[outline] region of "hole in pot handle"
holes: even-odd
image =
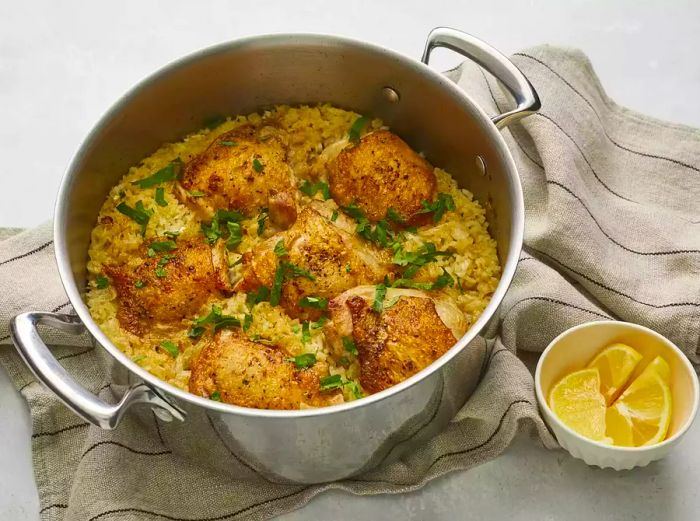
[[[428,64],[432,50],[438,47],[445,47],[474,61],[503,83],[515,99],[517,106],[514,110],[492,117],[492,122],[500,129],[520,119],[537,111],[541,106],[539,98],[534,88],[522,72],[504,55],[478,38],[457,30],[445,27],[439,27],[432,30],[428,36],[422,59],[422,63]]]
[[[84,388],[71,377],[52,354],[38,333],[37,325],[47,325],[74,334],[80,334],[84,328],[78,317],[73,315],[45,312],[27,312],[16,316],[11,320],[10,331],[13,342],[18,352],[26,364],[39,381],[54,393],[67,406],[80,416],[91,423],[104,429],[114,429],[130,406],[136,403],[146,403],[153,407],[161,418],[167,414],[170,419],[185,420],[183,411],[171,404],[144,383],[138,383],[129,388],[117,404],[109,404]]]

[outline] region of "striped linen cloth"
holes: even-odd
[[[9,346],[0,347],[0,359],[31,408],[33,428],[33,460],[43,520],[206,520],[263,519],[300,507],[321,491],[336,487],[357,494],[399,493],[412,490],[443,474],[477,465],[503,452],[518,431],[530,431],[547,447],[557,447],[538,414],[530,371],[526,367],[560,331],[579,323],[615,318],[644,324],[672,339],[697,365],[700,333],[700,131],[654,120],[618,106],[606,96],[586,57],[577,51],[542,46],[512,57],[533,83],[543,100],[542,111],[503,132],[520,170],[526,201],[526,237],[515,280],[500,308],[500,322],[484,334],[490,353],[480,386],[445,430],[416,452],[352,480],[313,486],[272,484],[241,464],[211,431],[191,434],[208,442],[203,461],[192,461],[179,456],[178,441],[155,416],[150,424],[141,424],[129,415],[115,432],[107,432],[91,426],[65,408],[35,381]],[[71,311],[54,266],[50,227],[46,225],[0,241],[0,341],[8,345],[7,323],[14,314],[28,309]],[[85,386],[106,399],[115,400],[122,391],[102,370],[97,350],[87,337],[67,337],[45,332],[63,366]],[[489,113],[503,112],[511,104],[496,82],[469,63],[447,73]]]

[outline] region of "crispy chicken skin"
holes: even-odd
[[[361,386],[368,392],[375,393],[401,382],[429,365],[447,351],[466,332],[466,322],[464,316],[454,303],[445,297],[436,297],[419,290],[403,289],[388,289],[384,303],[397,301],[379,314],[371,308],[375,293],[375,286],[362,286],[348,291],[333,300],[329,306],[331,319],[325,327],[326,334],[336,353],[342,353],[342,337],[351,336],[359,353]]]
[[[159,252],[150,258],[147,254],[149,243],[168,240],[165,238],[157,238],[142,247],[141,255],[143,260],[135,270],[124,266],[114,267],[106,265],[105,270],[118,296],[119,306],[117,317],[123,328],[135,334],[142,334],[144,330],[164,329],[170,326],[178,326],[181,320],[194,315],[212,294],[221,292],[228,293],[231,289],[226,262],[226,256],[222,240],[212,249],[204,241],[180,239],[176,243],[177,249],[167,252]]]
[[[288,355],[279,348],[254,342],[229,329],[216,334],[203,349],[192,365],[189,392],[206,397],[211,397],[213,393],[218,391],[223,402],[246,407],[266,409],[299,409],[302,405],[317,407],[341,403],[343,400],[341,391],[319,391],[319,379],[327,374],[327,366],[319,362],[307,369],[298,369],[293,362],[287,361]]]
[[[286,147],[284,134],[273,127],[265,127],[258,129],[251,125],[244,125],[221,135],[203,152],[185,165],[179,185],[178,197],[206,219],[211,218],[217,209],[221,208],[241,211],[250,217],[264,208],[268,208],[271,221],[279,227],[285,228],[292,224],[296,217],[296,185],[293,173],[286,161]],[[197,192],[203,193],[198,198],[191,195]]]
[[[315,280],[302,277],[288,277],[283,283],[280,304],[292,318],[315,320],[323,313],[320,309],[299,307],[299,300],[306,296],[322,297],[330,300],[344,291],[360,284],[379,282],[394,269],[387,251],[378,249],[352,233],[354,226],[353,221],[343,215],[338,215],[335,222],[330,221],[330,212],[320,204],[312,204],[301,211],[296,222],[289,230],[276,234],[243,257],[243,275],[234,290],[249,292],[263,286],[271,288],[279,261],[289,262],[309,272]],[[275,245],[282,240],[289,255],[278,259],[274,251]]]
[[[422,208],[420,203],[424,200],[432,201],[436,193],[436,179],[432,166],[415,152],[400,138],[388,130],[379,130],[364,136],[357,145],[345,147],[329,164],[329,185],[332,196],[341,207],[355,202],[372,223],[385,218],[389,208],[393,208],[406,221],[405,225],[417,225],[425,223],[430,219],[429,215],[416,213]]]

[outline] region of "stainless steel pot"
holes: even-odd
[[[14,318],[11,329],[15,347],[39,380],[77,414],[101,428],[114,429],[131,405],[143,403],[133,411],[152,420],[151,410],[182,439],[192,438],[192,433],[212,427],[233,458],[273,479],[305,483],[336,480],[366,471],[384,460],[397,458],[444,427],[471,394],[478,381],[485,359],[485,342],[476,337],[495,313],[513,276],[523,239],[523,198],[516,167],[498,129],[538,109],[540,100],[529,82],[507,58],[478,39],[452,29],[438,28],[430,33],[421,62],[371,44],[333,36],[297,34],[262,36],[238,40],[200,51],[161,69],[128,92],[104,115],[81,146],[67,169],[57,199],[54,234],[56,257],[63,284],[77,315],[42,312],[24,313]],[[358,401],[326,408],[295,411],[256,410],[212,401],[175,388],[145,371],[116,348],[93,321],[83,300],[90,233],[106,194],[128,169],[165,142],[177,140],[200,127],[207,115],[248,113],[275,104],[315,103],[323,101],[380,118],[432,162],[452,173],[462,187],[470,189],[487,208],[491,230],[498,242],[503,274],[491,302],[473,327],[439,360],[401,384]],[[38,323],[74,332],[88,331],[104,349],[109,366],[127,375],[130,386],[117,405],[108,404],[79,385],[58,363],[37,333]],[[499,79],[514,96],[517,109],[491,118],[452,82],[427,66],[432,49],[445,46],[475,61]],[[193,442],[180,449],[192,456],[206,459],[202,443]]]

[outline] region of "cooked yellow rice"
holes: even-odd
[[[325,147],[345,137],[358,115],[329,105],[295,107],[279,106],[270,111],[231,118],[214,129],[203,129],[188,136],[180,142],[166,144],[129,171],[111,191],[100,212],[97,224],[92,232],[88,266],[90,277],[87,300],[91,315],[116,346],[147,370],[170,384],[186,390],[190,376],[189,365],[205,342],[193,342],[186,334],[192,319],[183,320],[181,330],[167,338],[181,346],[181,354],[175,358],[156,347],[162,339],[147,335],[140,337],[123,330],[117,319],[118,296],[111,286],[101,289],[96,287],[95,278],[103,273],[105,264],[137,267],[141,258],[135,254],[142,243],[167,231],[178,231],[183,238],[200,235],[200,220],[191,210],[176,199],[172,182],[163,184],[168,205],[163,207],[154,203],[155,187],[142,189],[131,182],[147,177],[178,158],[187,162],[205,149],[218,136],[245,123],[260,124],[269,118],[275,118],[290,134],[290,164],[301,184],[304,179],[326,179],[322,153]],[[500,270],[495,241],[489,236],[484,210],[468,190],[459,189],[448,172],[435,168],[439,191],[452,195],[457,210],[447,213],[437,225],[430,224],[419,228],[416,234],[407,233],[405,250],[416,250],[423,242],[433,242],[438,249],[457,252],[451,257],[442,257],[421,269],[415,278],[433,280],[445,269],[459,282],[454,287],[444,289],[456,302],[471,325],[485,308],[498,283]],[[287,316],[281,308],[263,302],[256,305],[253,322],[248,334],[271,340],[292,355],[313,351],[319,360],[328,360],[331,374],[338,374],[358,384],[359,368],[356,362],[348,368],[335,366],[326,349],[322,329],[311,327],[311,341],[304,344],[301,338],[301,322]],[[243,241],[230,256],[231,262],[274,233],[268,227],[261,238],[257,234],[257,216],[242,222]],[[241,317],[246,313],[245,294],[239,293],[227,298],[212,297],[200,311],[199,316],[206,315],[214,304],[221,306],[223,312]],[[117,212],[116,207],[121,201],[133,207],[138,200],[154,212],[143,238],[138,224]],[[382,127],[381,120],[373,120],[364,130],[368,131]],[[107,227],[99,222],[108,215],[114,223]],[[311,199],[302,195],[302,204],[308,204]],[[345,399],[354,399],[347,387]],[[330,200],[324,203],[336,208],[335,203]]]

